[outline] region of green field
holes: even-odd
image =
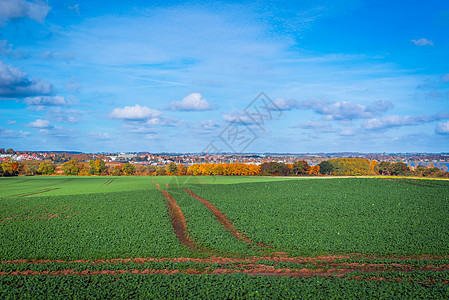
[[[204,177],[84,177],[50,176],[34,177],[0,178],[0,298],[16,298],[22,294],[24,298],[61,297],[72,295],[79,297],[146,297],[171,298],[178,296],[189,297],[260,298],[337,297],[362,298],[399,296],[413,298],[443,298],[449,295],[449,181],[373,178],[330,178]],[[182,244],[175,233],[166,200],[160,190],[167,190],[176,202],[185,219],[188,235],[197,247],[189,248]],[[246,240],[234,236],[204,204],[183,190],[190,190],[216,207]],[[193,292],[200,285],[205,292]],[[265,276],[279,274],[288,275],[280,277]]]
[[[398,182],[379,179],[346,178],[323,180],[304,180],[219,186],[215,185],[192,186],[192,190],[202,197],[210,201],[227,214],[228,218],[241,230],[246,232],[252,240],[264,243],[289,252],[293,255],[311,255],[332,252],[359,253],[385,255],[419,255],[424,254],[449,255],[449,181],[416,181],[402,180]]]

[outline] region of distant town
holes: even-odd
[[[0,161],[7,161],[12,159],[16,161],[44,161],[48,160],[59,163],[66,162],[70,160],[87,161],[98,159],[104,160],[107,164],[122,163],[127,163],[143,165],[163,166],[171,163],[182,164],[189,166],[194,164],[213,163],[238,163],[259,165],[265,162],[276,162],[288,164],[292,164],[299,160],[305,161],[310,165],[316,165],[324,161],[334,158],[353,158],[366,159],[379,162],[404,162],[412,168],[420,164],[427,166],[436,167],[442,170],[447,171],[449,167],[449,153],[357,153],[351,152],[329,153],[301,153],[297,154],[291,153],[210,153],[162,153],[140,152],[100,153],[85,153],[73,151],[18,151],[11,149],[0,148]]]

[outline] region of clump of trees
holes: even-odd
[[[232,163],[220,164],[207,163],[203,164],[194,164],[188,167],[187,170],[186,175],[209,175],[242,176],[250,176],[259,175],[261,168],[261,166],[256,165],[252,165],[240,163]]]
[[[286,176],[291,174],[291,168],[286,164],[279,162],[267,162],[269,163],[265,163],[261,164],[260,169],[260,175],[267,176]]]
[[[106,167],[105,162],[101,159],[97,159],[95,160],[90,160],[89,162],[90,170],[90,174],[93,175],[105,175],[108,174],[104,172],[106,172]]]
[[[337,158],[335,159],[331,159],[327,161],[332,166],[328,172],[333,175],[340,176],[351,176],[372,175],[376,175],[375,167],[378,163],[375,161],[371,161],[366,159],[348,158]]]
[[[449,172],[444,171],[432,165],[428,167],[419,164],[416,168],[412,169],[402,162],[395,162],[393,163],[384,161],[378,164],[377,170],[380,175],[407,176],[429,177],[440,178],[449,178]]]
[[[285,164],[281,162],[270,162],[261,164],[261,169],[259,175],[270,176],[272,175],[277,176],[289,176],[295,175],[299,176],[304,175],[320,175],[320,169],[319,165],[310,166],[306,161],[301,161],[299,160],[293,164]]]
[[[11,159],[11,160],[1,163],[0,172],[0,176],[15,176],[19,175],[19,174],[23,168],[23,165],[19,164],[19,162],[15,161]]]
[[[48,175],[53,175],[55,171],[56,167],[54,163],[50,161],[43,161],[39,166],[37,170],[36,169],[37,174]]]

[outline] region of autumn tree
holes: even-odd
[[[93,175],[100,175],[106,171],[106,167],[105,163],[106,162],[101,159],[97,159],[95,160],[91,160],[89,161],[90,169],[90,173]]]
[[[264,175],[288,175],[290,174],[290,170],[288,166],[283,163],[275,162],[268,162],[270,163],[265,163],[261,164],[260,169],[261,174]]]
[[[400,162],[396,162],[391,165],[391,175],[406,175],[410,170],[406,163]]]
[[[167,172],[165,168],[157,168],[156,173],[157,176],[163,176],[167,175]]]
[[[65,175],[78,175],[80,170],[80,167],[78,161],[74,160],[71,160],[62,164],[62,168]]]
[[[79,167],[79,171],[78,175],[81,176],[87,176],[91,175],[91,168],[89,164],[89,163],[84,162],[80,162],[78,163]]]
[[[318,163],[319,169],[320,174],[327,175],[331,175],[333,171],[333,165],[328,161],[322,161],[319,165]]]
[[[137,175],[142,176],[147,175],[146,172],[145,166],[139,164],[135,166],[135,175]]]
[[[173,162],[171,162],[167,167],[167,171],[168,175],[177,175],[177,167],[175,163]]]
[[[47,161],[42,162],[37,170],[38,173],[44,175],[50,175],[54,174],[56,167],[51,161],[47,160]]]
[[[314,165],[310,167],[309,174],[312,175],[316,176],[320,174],[320,166],[318,165]]]
[[[306,161],[302,161],[298,160],[293,164],[292,173],[296,175],[308,175],[310,171],[310,167]]]
[[[19,173],[21,166],[19,163],[11,159],[11,160],[3,162],[1,165],[2,171],[2,176],[17,176]]]
[[[152,165],[149,165],[145,166],[145,173],[148,175],[154,175],[156,172],[156,167]]]
[[[40,165],[39,161],[25,161],[23,164],[23,173],[21,173],[28,176],[32,176],[38,174],[38,169]]]
[[[120,165],[115,165],[117,166],[114,166],[111,172],[110,171],[111,175],[116,176],[121,176],[122,172],[122,169]]]
[[[335,159],[331,159],[327,161],[332,164],[333,168],[333,174],[336,175],[341,176],[374,175],[372,171],[371,165],[370,161],[366,159],[352,158],[337,158]]]
[[[129,162],[125,163],[122,167],[122,172],[126,175],[130,175],[134,174],[135,170],[135,169],[134,165],[131,164]]]
[[[200,174],[199,167],[199,165],[197,164],[192,164],[194,165],[189,166],[187,172],[188,175],[193,175],[195,176]]]
[[[391,163],[386,161],[382,161],[376,166],[375,170],[381,175],[390,175],[392,170],[391,167],[392,164]]]
[[[187,174],[187,167],[183,164],[181,163],[177,165],[177,173],[179,176],[183,176]]]

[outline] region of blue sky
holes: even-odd
[[[449,4],[445,1],[259,1],[237,2],[119,1],[46,1],[0,0],[0,147],[22,150],[76,150],[86,152],[142,151],[157,152],[199,152],[204,150],[258,152],[449,152]]]

